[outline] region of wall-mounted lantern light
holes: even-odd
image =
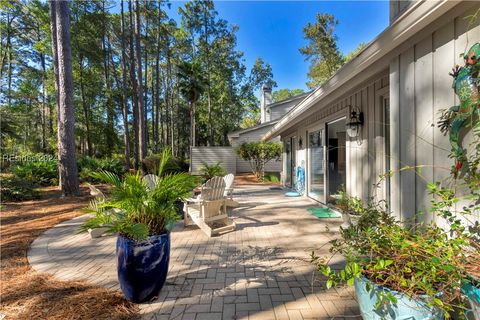
[[[299,146],[299,149],[302,149],[303,148],[303,144],[302,137],[300,137],[298,142]]]
[[[348,123],[346,123],[346,130],[349,137],[354,138],[358,136],[360,132],[360,130],[364,123],[364,115],[362,111],[357,107],[353,107],[351,112],[350,114],[350,118]]]

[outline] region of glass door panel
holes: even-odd
[[[318,201],[324,202],[325,198],[325,165],[324,167],[325,159],[324,136],[324,130],[320,129],[309,133],[308,138],[309,147],[308,150],[308,195]]]
[[[339,191],[346,186],[346,130],[345,119],[339,119],[327,124],[327,135],[326,139],[328,148],[327,160],[328,166],[328,171],[327,178],[328,184],[327,203],[335,203],[338,196]]]

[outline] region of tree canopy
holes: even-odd
[[[283,88],[273,92],[272,94],[273,102],[277,102],[288,99],[295,96],[299,95],[305,92],[303,89],[298,89],[300,88],[294,89]]]
[[[307,45],[299,49],[300,53],[304,55],[306,60],[310,62],[308,74],[309,81],[307,82],[307,86],[312,89],[320,86],[330,78],[342,65],[350,60],[360,52],[366,45],[362,43],[353,51],[345,56],[340,51],[337,44],[338,39],[334,31],[340,22],[332,15],[327,13],[318,13],[314,23],[309,22],[303,29],[304,37],[308,42]]]
[[[69,1],[73,84],[73,101],[75,121],[75,141],[77,154],[95,156],[123,155],[127,166],[131,157],[138,166],[146,155],[170,146],[174,155],[181,158],[188,158],[193,116],[195,121],[196,141],[198,145],[228,145],[228,133],[240,128],[244,117],[255,121],[259,113],[258,90],[267,80],[274,84],[272,67],[259,57],[250,71],[245,66],[242,53],[237,46],[238,27],[219,17],[213,1],[188,0],[180,9],[177,21],[168,15],[168,1],[101,0],[95,1]],[[49,8],[48,3],[38,0],[27,1],[14,0],[1,3],[0,18],[0,66],[2,90],[0,94],[0,114],[8,114],[8,121],[2,122],[2,152],[40,152],[53,154],[57,152],[57,131],[58,111],[56,105],[55,76],[53,67]],[[187,89],[188,84],[197,83],[202,78],[202,89],[195,92],[195,113],[190,113],[192,91]],[[195,66],[195,76],[180,72],[178,66],[185,63]],[[146,153],[141,152],[145,146]]]

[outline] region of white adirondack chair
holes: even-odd
[[[235,230],[235,223],[228,218],[226,207],[226,199],[224,195],[225,189],[225,180],[221,177],[214,177],[204,184],[201,189],[201,193],[197,199],[187,199],[184,206],[184,220],[185,226],[195,224],[210,237],[219,234]],[[222,226],[216,227],[217,223],[222,223]]]
[[[234,175],[230,173],[224,176],[223,179],[225,183],[225,187],[224,196],[227,198],[232,199],[233,197],[233,190]]]
[[[222,178],[225,180],[226,187],[224,192],[224,196],[226,199],[226,206],[230,208],[238,207],[239,205],[238,201],[233,200],[233,195],[234,187],[233,189],[234,181],[234,175],[232,174],[228,174]]]
[[[87,184],[90,190],[90,195],[94,196],[99,202],[104,202],[106,197],[105,196],[103,192],[94,186],[90,184]],[[104,227],[99,227],[101,228],[89,229],[88,228],[88,232],[92,239],[101,237],[103,235],[108,231],[108,228]]]
[[[152,174],[148,174],[143,177],[143,178],[147,183],[148,187],[151,189],[155,188],[155,187],[158,182],[160,178],[156,175]]]

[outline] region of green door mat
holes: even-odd
[[[341,214],[335,212],[329,208],[321,208],[317,207],[315,208],[311,208],[307,209],[308,212],[318,218],[340,218],[341,216]]]

